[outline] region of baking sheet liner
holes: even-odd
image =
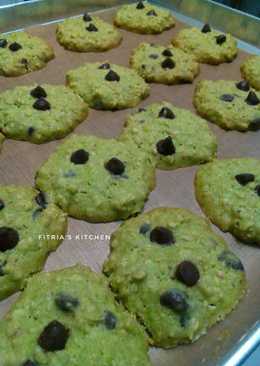
[[[203,337],[192,345],[180,346],[171,350],[165,350],[153,348],[150,352],[153,364],[159,366],[214,365],[250,327],[260,316],[260,293],[259,289],[260,267],[260,249],[240,244],[229,234],[224,234],[214,227],[228,242],[230,246],[241,258],[245,266],[249,284],[248,294],[234,311],[221,323],[210,329],[207,336]],[[167,45],[173,37],[184,25],[178,22],[176,27],[159,35],[140,35],[121,30],[123,37],[123,41],[119,47],[104,53],[76,53],[64,50],[56,41],[55,36],[56,23],[27,29],[29,33],[42,37],[52,45],[55,51],[56,58],[43,69],[20,77],[12,78],[0,77],[0,91],[20,85],[29,85],[33,83],[43,83],[64,84],[66,72],[81,65],[85,62],[107,61],[128,66],[129,57],[133,48],[143,41],[158,43]],[[102,265],[109,252],[109,241],[107,237],[115,230],[119,223],[101,224],[92,224],[70,218],[68,233],[73,240],[66,239],[55,253],[50,254],[45,266],[45,270],[49,271],[72,265],[76,263],[82,263],[89,266],[96,271],[101,271]],[[10,184],[33,185],[35,172],[62,140],[55,141],[41,145],[35,145],[27,142],[15,141],[6,139],[0,157],[0,184]],[[157,171],[157,187],[151,194],[144,211],[161,206],[168,206],[188,208],[197,213],[202,214],[194,196],[193,184],[196,167],[192,167],[170,171]],[[193,84],[170,86],[151,84],[151,95],[137,107],[164,100],[193,111],[192,98],[195,85],[200,79],[240,79],[239,65],[248,55],[240,50],[238,57],[234,62],[217,66],[201,65],[201,72]],[[260,132],[227,132],[210,123],[210,126],[217,136],[219,145],[218,157],[235,157],[250,156],[259,158],[260,140]],[[91,110],[88,118],[74,130],[80,135],[86,133],[108,138],[118,136],[130,110],[112,112]],[[4,315],[19,294],[16,294],[0,303],[0,316]],[[114,10],[98,13],[105,20],[112,21]]]

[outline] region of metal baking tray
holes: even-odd
[[[230,64],[224,64],[217,66],[201,65],[201,73],[194,83],[174,86],[151,85],[151,96],[141,103],[142,106],[158,101],[166,100],[195,112],[191,102],[195,83],[201,79],[240,79],[239,65],[251,53],[260,54],[260,40],[259,36],[260,20],[229,8],[217,5],[213,2],[202,0],[178,0],[154,1],[154,3],[172,9],[177,20],[176,27],[159,35],[139,35],[121,30],[124,38],[120,46],[105,53],[77,53],[66,51],[55,41],[55,23],[63,18],[80,14],[86,11],[98,11],[100,16],[111,22],[117,6],[132,1],[108,0],[33,0],[0,7],[0,31],[4,32],[27,28],[30,33],[44,38],[51,43],[57,57],[42,70],[19,77],[9,78],[0,77],[1,91],[18,85],[47,82],[57,84],[64,84],[66,71],[74,68],[88,61],[108,61],[127,65],[131,51],[143,40],[161,43],[166,45],[181,28],[187,25],[201,26],[202,23],[209,22],[215,27],[225,32],[230,32],[238,38],[240,50],[238,58]],[[216,231],[226,239],[232,249],[241,257],[246,269],[249,286],[248,293],[236,309],[222,322],[211,328],[207,334],[191,345],[179,346],[171,350],[152,348],[150,352],[152,363],[157,366],[215,366],[238,366],[260,343],[259,325],[260,313],[260,249],[237,242],[230,234],[224,234],[213,226]],[[95,271],[101,271],[103,263],[109,252],[109,237],[120,223],[102,224],[92,224],[70,218],[68,236],[56,252],[51,254],[46,263],[45,270],[52,270],[72,265],[78,262],[88,265]],[[35,171],[61,141],[55,141],[41,145],[36,145],[20,141],[6,140],[0,155],[0,184],[24,184],[33,185]],[[157,185],[145,207],[145,211],[158,206],[171,206],[188,208],[203,215],[194,197],[193,182],[196,166],[172,171],[157,171]],[[259,157],[259,145],[260,133],[254,132],[241,133],[235,131],[227,132],[210,123],[218,139],[219,145],[218,157],[233,157],[246,156]],[[119,135],[129,110],[109,112],[91,110],[88,119],[76,128],[75,133],[89,133],[109,138]],[[16,294],[0,303],[0,317],[4,315],[19,294]]]

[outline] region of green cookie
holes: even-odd
[[[252,56],[247,59],[241,66],[241,73],[244,79],[246,79],[250,84],[255,89],[260,91],[260,56]]]

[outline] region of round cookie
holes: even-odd
[[[241,66],[241,73],[244,79],[246,79],[250,84],[255,89],[260,91],[260,56],[252,56],[247,59]]]
[[[237,238],[246,243],[260,244],[260,160],[249,158],[238,158],[234,159],[217,160],[202,167],[197,171],[195,183],[197,200],[206,214],[221,230],[230,232]]]
[[[131,366],[151,366],[147,353],[148,349],[147,337],[143,329],[137,322],[133,316],[128,313],[116,302],[105,277],[92,271],[81,265],[72,267],[53,272],[43,272],[32,277],[28,282],[27,287],[4,319],[0,320],[0,357],[2,365],[10,365],[33,366],[37,365],[60,366],[77,366],[81,365],[96,366],[120,366],[124,365]]]
[[[123,224],[113,233],[111,241],[111,252],[109,260],[104,264],[104,271],[109,278],[110,284],[128,310],[136,315],[145,326],[151,337],[154,345],[166,348],[195,341],[202,335],[206,333],[208,328],[225,317],[237,304],[245,292],[246,280],[243,266],[240,260],[231,252],[223,239],[212,231],[207,221],[185,209],[169,208],[158,208],[127,221]]]
[[[93,136],[73,135],[64,142],[49,158],[38,171],[36,178],[36,185],[42,190],[47,192],[50,199],[55,201],[59,206],[71,216],[93,222],[107,222],[126,218],[141,211],[148,196],[155,184],[155,176],[154,162],[150,156],[137,149],[134,145],[121,143],[113,139],[103,139]]]
[[[157,34],[175,26],[175,21],[170,11],[167,10],[149,3],[146,1],[139,1],[136,3],[127,5],[123,5],[117,12],[114,21],[115,25],[137,33],[146,34]]]
[[[161,103],[155,103],[148,106],[129,116],[126,122],[122,133],[119,140],[126,142],[134,142],[139,149],[151,154],[155,157],[157,163],[157,167],[161,169],[174,169],[207,162],[211,160],[216,156],[217,146],[217,141],[215,136],[208,126],[207,122],[201,118],[184,109],[177,108],[170,103],[165,102]],[[196,133],[199,129],[200,133]]]
[[[197,28],[190,28],[182,29],[172,41],[173,45],[182,49],[186,52],[188,52],[192,54],[198,62],[216,65],[226,62],[230,62],[236,57],[238,52],[236,40],[229,34],[224,34],[218,31],[211,29],[207,23],[201,30]]]
[[[225,80],[209,81],[205,80],[197,83],[193,100],[194,105],[201,116],[227,130],[247,131],[248,130],[255,131],[260,129],[260,93],[251,88],[247,81],[231,81]]]
[[[82,17],[70,18],[57,25],[56,35],[58,42],[65,48],[69,50],[82,52],[105,51],[114,47],[118,46],[122,39],[120,32],[112,25],[95,16],[86,13]]]
[[[8,90],[0,94],[0,130],[8,137],[12,139],[29,141],[35,143],[41,143],[52,140],[61,138],[69,133],[81,122],[87,117],[88,111],[88,106],[84,103],[82,99],[69,88],[62,86],[44,84],[40,86],[35,85],[31,86],[19,86],[13,89]]]
[[[150,91],[150,86],[133,70],[122,66],[106,63],[88,63],[76,69],[69,71],[66,76],[68,86],[81,96],[88,105],[95,109],[99,109],[114,110],[135,107],[140,101],[148,96]]]
[[[4,34],[0,35],[0,75],[9,76],[17,76],[41,69],[46,66],[47,62],[54,58],[53,48],[40,38],[28,34],[28,33],[19,31],[9,34]]]
[[[199,72],[199,65],[192,56],[177,48],[171,47],[173,46],[166,47],[158,45],[146,43],[141,43],[133,52],[130,61],[132,68],[136,70],[140,76],[141,76],[148,82],[152,82],[166,84],[175,84],[192,82]]]
[[[0,186],[0,299],[3,299],[23,287],[27,278],[33,273],[41,270],[49,253],[57,248],[67,230],[67,219],[66,214],[53,204],[48,202],[44,194],[29,187],[15,186]]]

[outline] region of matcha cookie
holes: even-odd
[[[194,97],[193,101],[198,113],[203,117],[227,130],[232,130],[245,131],[249,130],[254,131],[260,129],[260,93],[258,93],[253,89],[251,89],[247,81],[238,81],[218,80],[216,81],[200,81],[196,86]]]
[[[44,193],[40,192],[28,187],[14,186],[0,186],[0,299],[3,299],[23,287],[26,279],[33,273],[41,270],[49,253],[57,248],[59,244],[62,240],[67,228],[67,219],[65,214],[57,207],[53,204],[48,202]]]
[[[166,47],[158,45],[146,43],[141,43],[134,51],[130,60],[131,65],[146,81],[165,84],[174,84],[192,82],[199,72],[199,65],[192,56],[177,48],[171,47],[173,46]]]
[[[162,32],[165,30],[175,26],[175,21],[170,11],[167,10],[149,3],[146,1],[139,1],[139,2],[132,4],[122,6],[117,12],[114,21],[115,25],[126,29],[134,32],[146,34],[157,34]]]
[[[115,300],[107,281],[104,276],[91,272],[88,268],[81,265],[80,265],[53,272],[43,272],[34,276],[29,280],[26,288],[4,319],[0,321],[0,353],[1,365],[5,366],[10,365],[32,366],[36,365],[61,366],[77,366],[81,365],[96,366],[120,366],[124,365],[131,366],[151,366],[148,356],[148,342],[144,331],[132,315],[128,314]]]
[[[80,95],[89,106],[95,109],[114,110],[135,107],[140,101],[148,96],[151,88],[145,82],[134,70],[122,66],[106,63],[88,63],[76,69],[69,71],[66,76],[68,86],[73,89],[76,93]]]
[[[231,252],[223,239],[212,231],[207,221],[185,209],[169,208],[158,208],[127,221],[112,235],[111,244],[111,254],[109,260],[105,263],[104,270],[108,276],[112,288],[130,312],[135,313],[147,329],[155,345],[167,348],[180,344],[193,342],[206,333],[208,328],[225,317],[237,304],[245,292],[246,284],[244,269],[240,260]]]
[[[46,66],[47,62],[54,58],[54,53],[52,48],[43,40],[37,37],[28,34],[20,31],[13,33],[0,35],[0,75],[9,76],[17,76],[41,69]]]
[[[244,79],[246,79],[250,84],[255,89],[260,91],[260,56],[253,56],[249,58],[241,65],[241,73]]]
[[[58,42],[68,50],[83,52],[101,51],[105,51],[112,48],[117,46],[121,41],[122,37],[119,31],[112,25],[95,16],[86,13],[84,16],[73,18],[67,19],[58,25],[56,33]]]
[[[195,183],[197,199],[205,213],[212,221],[224,231],[230,232],[236,237],[242,241],[260,245],[260,160],[249,158],[239,158],[235,159],[216,160],[212,163],[207,164],[198,170]]]
[[[176,38],[172,40],[173,45],[182,49],[186,52],[190,53],[195,57],[198,62],[216,65],[226,62],[231,62],[237,55],[238,51],[236,41],[230,34],[224,34],[218,31],[211,29],[209,25],[206,24],[201,30],[196,28],[187,28],[180,31]]]
[[[12,139],[29,141],[35,143],[41,143],[52,140],[61,138],[69,133],[81,122],[85,119],[88,113],[88,107],[79,96],[75,94],[72,90],[63,86],[50,85],[46,84],[41,86],[34,85],[32,86],[19,86],[11,90],[8,90],[0,94],[0,130],[8,137]]]
[[[141,211],[150,192],[154,187],[154,162],[150,156],[137,149],[134,145],[121,143],[113,139],[103,139],[92,136],[74,135],[65,141],[39,170],[36,179],[36,185],[42,190],[47,192],[50,199],[57,203],[62,209],[75,218],[84,219],[91,222],[107,222],[126,218]]]
[[[153,155],[157,162],[157,167],[161,169],[174,169],[202,163],[212,160],[216,156],[217,144],[216,137],[210,129],[206,121],[199,117],[184,109],[177,108],[170,103],[164,102],[162,103],[155,103],[148,106],[129,116],[127,120],[123,131],[120,137],[121,140],[127,142],[134,142],[139,149]]]

